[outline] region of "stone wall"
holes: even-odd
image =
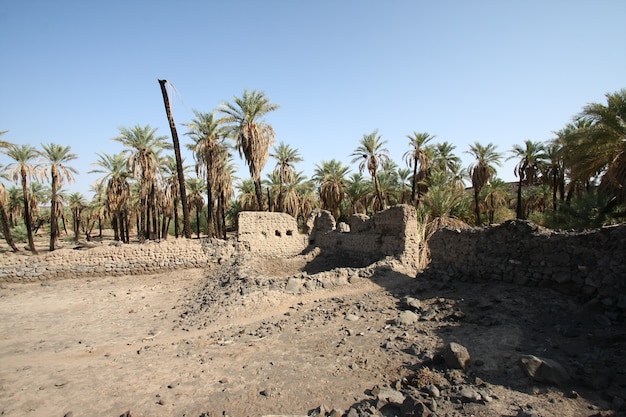
[[[398,205],[380,212],[371,217],[356,214],[351,217],[349,226],[341,223],[337,226],[333,217],[328,211],[318,210],[314,211],[307,222],[310,244],[324,250],[332,252],[343,252],[349,255],[365,257],[374,260],[381,259],[387,256],[395,257],[408,267],[417,268],[418,264],[418,251],[417,218],[415,209],[408,205]]]
[[[296,255],[302,252],[307,246],[307,236],[300,234],[298,230],[296,219],[286,213],[245,211],[238,214],[238,230],[237,239],[242,248],[249,250],[251,253],[266,256],[274,256],[279,257]]]
[[[614,308],[622,314],[626,309],[626,225],[607,227],[583,233],[560,232],[544,229],[526,221],[515,220],[494,227],[464,229],[440,229],[429,240],[431,261],[429,269],[450,278],[471,281],[496,281],[513,282],[519,285],[549,287],[563,293],[580,296],[584,300],[595,300],[608,309]]]
[[[147,242],[143,244],[101,244],[89,249],[77,250],[68,248],[38,255],[31,255],[27,253],[6,253],[1,255],[0,266],[0,282],[32,282],[58,279],[147,274],[189,268],[206,267],[210,259],[216,259],[220,256],[217,251],[219,247],[208,245],[202,240],[172,239],[159,242]]]

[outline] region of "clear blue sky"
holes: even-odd
[[[296,167],[310,177],[319,162],[336,158],[348,165],[361,137],[378,128],[393,159],[403,167],[402,155],[409,149],[407,135],[425,131],[455,145],[465,167],[472,161],[465,152],[473,142],[498,144],[498,150],[507,154],[511,147],[527,139],[547,141],[589,102],[604,102],[604,95],[626,87],[626,0],[424,1],[414,0],[224,1],[166,1],[156,0],[60,1],[0,0],[0,92],[0,130],[10,130],[2,139],[37,146],[51,142],[67,145],[80,157],[72,165],[81,172],[76,182],[65,189],[91,195],[89,189],[98,176],[88,173],[99,152],[118,153],[123,147],[110,139],[118,135],[118,128],[151,124],[161,134],[170,136],[158,79],[168,79],[178,92],[170,97],[181,141],[189,143],[183,124],[193,118],[192,109],[208,112],[247,89],[261,90],[282,108],[266,117],[280,140],[298,149],[305,160]],[[502,179],[513,180],[513,160],[497,171]],[[238,177],[249,178],[248,170],[241,162]],[[7,158],[0,155],[0,164],[8,164]],[[265,172],[276,163],[270,158]],[[187,163],[193,163],[191,155],[186,153]]]

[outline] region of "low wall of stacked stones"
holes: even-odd
[[[594,299],[609,309],[615,308],[623,314],[626,309],[626,225],[607,227],[579,233],[567,232],[557,232],[541,228],[529,222],[516,220],[492,227],[464,229],[440,229],[429,240],[431,262],[428,269],[445,277],[466,281],[505,281],[527,286],[548,287],[567,294],[579,296],[584,300]]]
[[[170,239],[159,242],[147,242],[143,244],[103,244],[87,249],[76,250],[69,248],[58,249],[52,252],[35,255],[23,253],[5,253],[0,256],[0,282],[32,282],[76,278],[150,274],[190,268],[199,268],[206,267],[210,260],[218,260],[227,245],[225,243],[209,242],[204,240]]]

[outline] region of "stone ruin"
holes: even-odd
[[[238,218],[238,230],[237,239],[242,248],[247,250],[254,254],[270,257],[280,257],[297,255],[303,251],[307,245],[307,237],[299,233],[296,219],[290,215],[285,213],[249,211],[244,211],[239,213]]]
[[[271,257],[280,257],[297,255],[312,247],[318,247],[323,252],[348,256],[375,261],[389,256],[397,259],[407,266],[415,268],[418,264],[417,216],[414,208],[408,205],[397,205],[370,217],[360,214],[351,215],[349,224],[337,223],[330,211],[315,209],[305,223],[305,234],[299,233],[296,220],[291,216],[283,213],[263,212],[240,212],[238,222],[238,242],[251,253]]]

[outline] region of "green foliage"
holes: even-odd
[[[28,236],[28,232],[25,225],[21,223],[11,229],[11,234],[13,238],[16,243],[26,243],[27,241]]]
[[[540,224],[552,229],[569,229],[582,230],[601,227],[607,225],[617,223],[620,218],[620,213],[624,213],[624,206],[619,209],[607,212],[601,208],[608,206],[607,205],[609,198],[606,194],[598,194],[596,190],[588,193],[582,193],[572,199],[570,203],[559,201],[556,212],[552,211],[547,212],[543,217],[543,221],[539,218],[533,219]]]

